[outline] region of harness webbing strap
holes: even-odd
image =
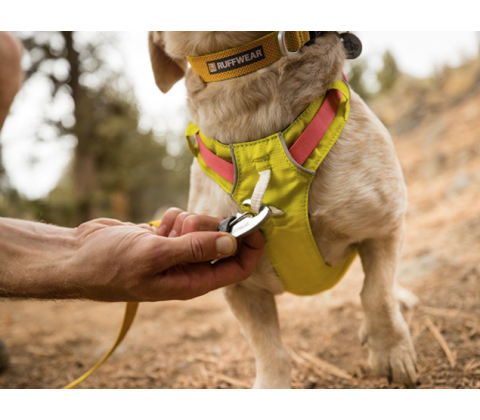
[[[201,139],[199,134],[196,134],[200,154],[207,165],[219,175],[225,179],[233,184],[234,182],[235,172],[233,163],[231,163],[219,157],[208,149],[204,144]]]
[[[343,94],[337,90],[330,90],[327,95],[320,109],[314,118],[302,134],[289,150],[294,160],[300,165],[302,165],[316,148],[324,136],[335,117]]]

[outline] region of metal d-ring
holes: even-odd
[[[281,52],[283,56],[287,56],[292,55],[298,53],[298,50],[293,52],[288,50],[288,48],[286,44],[286,32],[288,31],[279,31],[278,36],[278,42],[280,49]]]

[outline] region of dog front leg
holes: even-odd
[[[399,230],[387,238],[366,240],[360,244],[360,254],[365,274],[365,281],[361,296],[365,317],[360,333],[361,343],[367,343],[369,348],[369,365],[378,375],[387,377],[397,383],[413,387],[416,382],[416,355],[408,327],[401,314],[395,292],[395,277],[403,239],[403,230]]]
[[[274,296],[270,292],[257,288],[251,288],[242,284],[238,284],[224,289],[226,298],[234,314],[239,321],[253,351],[256,359],[256,377],[254,388],[266,389],[281,388],[290,388],[290,378],[291,364],[289,356],[281,341],[279,324]]]

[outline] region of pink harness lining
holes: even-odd
[[[334,119],[341,99],[343,95],[338,90],[330,90],[327,95],[320,109],[306,129],[289,150],[292,157],[299,165],[303,165],[304,163],[318,145],[327,131]]]
[[[203,159],[208,166],[219,175],[225,179],[233,184],[234,180],[235,173],[233,164],[219,157],[208,149],[204,144],[201,139],[199,133],[196,136],[199,147],[199,151]]]

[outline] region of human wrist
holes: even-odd
[[[0,265],[2,269],[0,273],[0,296],[41,299],[56,299],[77,297],[78,292],[74,278],[68,268],[78,246],[75,235],[75,230],[39,223],[29,222],[13,219],[0,219]]]

